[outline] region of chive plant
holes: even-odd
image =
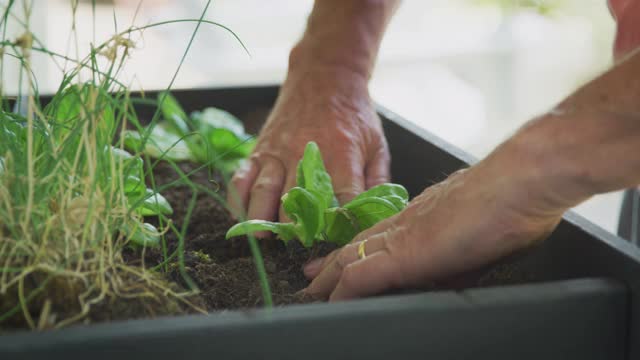
[[[94,306],[123,298],[148,304],[167,303],[167,308],[186,307],[202,311],[189,302],[189,296],[198,290],[186,273],[183,254],[187,225],[198,193],[207,193],[216,201],[223,201],[213,189],[192,182],[170,157],[162,156],[152,159],[139,149],[125,150],[126,128],[137,128],[139,146],[144,147],[160,118],[166,96],[155,102],[158,109],[147,127],[143,127],[134,110],[134,104],[147,100],[132,98],[126,87],[117,80],[133,45],[131,34],[145,29],[177,23],[193,22],[195,27],[179,65],[167,89],[171,88],[201,24],[224,26],[204,19],[210,0],[205,6],[199,19],[167,21],[140,27],[132,26],[91,49],[85,58],[76,58],[50,51],[29,28],[32,1],[25,0],[20,3],[10,0],[5,6],[0,19],[2,54],[0,58],[0,76],[5,71],[4,61],[18,61],[25,84],[14,101],[3,94],[0,109],[0,328],[4,322],[23,324],[33,329],[58,328],[84,320]],[[54,62],[63,61],[74,64],[71,70],[64,72],[62,82],[47,104],[41,103],[36,79],[31,68],[32,52],[44,53]],[[187,216],[181,228],[177,228],[170,220],[172,209],[161,194],[177,184],[186,184],[194,191]],[[156,186],[152,170],[158,159],[168,161],[179,175],[179,180],[162,187]],[[172,259],[176,259],[188,291],[177,290],[160,276]],[[158,267],[145,268],[144,251],[151,246],[161,248],[165,259]],[[123,259],[123,250],[128,247],[140,248],[142,265],[131,265]],[[7,35],[7,22],[14,18],[24,29],[23,35],[11,40]],[[178,249],[170,254],[164,236],[169,232],[175,233],[179,241]],[[159,219],[157,228],[144,220],[152,215]],[[71,1],[74,18],[74,32],[77,1]],[[264,282],[265,296],[269,297],[268,284]],[[208,166],[208,159],[203,156],[203,167]],[[23,10],[24,18],[17,15],[17,10]],[[259,248],[253,252],[259,261]]]

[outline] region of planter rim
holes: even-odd
[[[302,319],[313,322],[328,317],[365,317],[382,312],[387,316],[414,311],[435,312],[446,310],[455,312],[478,311],[506,307],[525,307],[551,302],[585,298],[603,293],[626,294],[627,289],[624,284],[614,279],[606,278],[584,278],[576,279],[485,288],[472,288],[456,291],[444,291],[380,296],[336,303],[316,303],[291,305],[270,309],[241,310],[227,311],[205,315],[164,316],[156,318],[124,320],[86,325],[78,325],[63,329],[37,333],[25,331],[0,336],[0,355],[4,352],[11,353],[54,346],[61,347],[90,342],[95,343],[109,343],[131,338],[135,339],[150,336],[163,336],[186,331],[210,331],[223,328],[231,331],[248,325],[259,327],[277,323],[296,323]]]

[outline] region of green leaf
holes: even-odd
[[[107,146],[105,151],[109,151],[114,161],[118,164],[122,163],[123,170],[127,170],[129,174],[141,174],[143,171],[143,160],[139,156],[135,156],[124,150],[117,147],[111,146]]]
[[[46,108],[48,114],[49,112],[55,121],[53,128],[54,132],[53,133],[56,139],[60,139],[66,135],[73,126],[73,123],[78,120],[84,102],[82,93],[84,92],[80,85],[73,85],[66,89],[58,96],[54,97],[54,101]]]
[[[378,197],[389,197],[389,200],[395,203],[399,209],[402,209],[407,205],[409,196],[407,191],[402,185],[389,183],[385,183],[373,187],[355,197],[352,201],[357,201],[365,198]]]
[[[400,185],[394,184],[381,184],[359,195],[342,208],[333,208],[325,210],[325,222],[326,224],[325,235],[328,241],[337,243],[342,246],[349,242],[360,232],[369,228],[378,222],[387,218],[399,212],[406,207],[408,200],[408,194],[405,188]]]
[[[101,141],[108,142],[113,136],[115,129],[115,117],[113,109],[111,105],[111,95],[100,88],[91,83],[84,84],[76,84],[69,87],[62,91],[61,95],[55,97],[45,110],[55,121],[53,125],[53,135],[55,139],[59,141],[69,134],[71,129],[76,127],[76,122],[82,120],[95,119],[97,134],[101,139]]]
[[[97,128],[97,136],[102,139],[97,140],[105,143],[111,143],[116,129],[116,125],[115,114],[112,107],[111,103],[109,102],[111,99],[101,93],[100,94],[96,101],[95,108],[102,111],[99,116],[101,117],[96,120],[98,121]]]
[[[230,113],[220,109],[212,107],[208,107],[201,111],[192,112],[191,117],[197,126],[203,133],[207,134],[210,130],[223,129],[227,130],[239,138],[245,136],[245,130],[242,122]]]
[[[248,135],[238,136],[228,129],[213,129],[207,134],[207,138],[215,153],[222,155],[227,158],[243,158],[249,156],[253,150],[256,142],[255,139]]]
[[[351,215],[349,211],[343,208],[336,208],[338,207],[325,210],[325,231],[324,235],[327,241],[338,244],[339,246],[343,246],[350,242],[359,232],[359,226],[356,219]]]
[[[138,177],[133,175],[129,175],[124,181],[124,192],[127,197],[131,199],[140,198],[146,194],[146,187],[143,181]]]
[[[303,157],[298,165],[297,172],[297,183],[299,187],[312,191],[318,194],[322,202],[323,210],[332,206],[337,206],[337,201],[334,195],[331,178],[325,168],[319,147],[315,142],[309,142],[306,146]]]
[[[204,135],[211,146],[213,151],[216,155],[220,155],[224,154],[225,158],[230,159],[249,156],[255,145],[255,141],[251,136],[246,134],[242,122],[230,113],[220,109],[210,107],[200,111],[196,111],[191,114],[191,118],[196,125],[200,132]]]
[[[405,199],[399,196],[394,195],[390,195],[388,196],[384,196],[379,198],[389,201],[396,207],[397,211],[400,211],[404,209],[408,203]]]
[[[352,201],[343,207],[356,219],[360,231],[365,230],[382,220],[394,215],[400,211],[394,203],[384,198],[374,197],[368,197]]]
[[[324,208],[320,195],[321,194],[298,187],[294,187],[282,197],[282,204],[285,212],[293,221],[296,226],[297,234],[302,244],[306,247],[311,247],[316,239],[320,239],[321,233],[324,227]]]
[[[166,158],[175,161],[195,160],[189,148],[179,136],[166,130],[163,126],[157,124],[153,129],[142,149],[144,140],[138,132],[134,131],[126,131],[124,135],[124,146],[136,152],[142,151],[152,157],[157,158]]]
[[[163,91],[158,94],[158,102],[162,114],[168,125],[167,130],[181,137],[191,132],[189,124],[190,121],[185,112],[177,100],[168,91]]]
[[[156,228],[152,225],[148,223],[133,222],[133,224],[125,225],[122,229],[122,231],[132,244],[140,246],[153,247],[157,247],[160,243],[160,234]]]
[[[110,151],[111,155],[114,159],[117,162],[121,160],[122,162],[127,161],[133,159],[134,157],[132,154],[125,150],[112,146],[105,146],[105,151]]]
[[[157,215],[161,214],[165,215],[169,215],[173,213],[173,210],[168,201],[160,194],[150,189],[146,189],[145,198],[142,203],[142,204],[137,207],[137,212],[144,216]]]
[[[226,239],[234,237],[262,231],[269,231],[277,234],[280,239],[286,242],[296,237],[295,225],[291,223],[276,223],[263,220],[250,220],[235,225],[229,229],[226,235]]]

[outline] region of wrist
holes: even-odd
[[[576,148],[572,142],[571,133],[575,131],[574,114],[563,114],[551,113],[530,121],[513,136],[502,144],[484,161],[492,171],[501,171],[504,175],[502,181],[504,187],[518,193],[517,199],[529,203],[531,207],[545,213],[562,213],[585,200],[596,193],[593,188],[586,164],[575,156]]]
[[[359,83],[367,84],[371,75],[373,65],[373,61],[367,55],[361,54],[354,48],[348,48],[342,49],[334,44],[327,44],[323,45],[323,41],[312,39],[312,35],[306,35],[303,39],[294,46],[289,55],[288,68],[288,73],[295,75],[297,74],[322,73],[327,76],[337,79],[344,78],[345,81],[356,81]]]
[[[293,60],[294,64],[290,67],[286,78],[282,88],[283,92],[303,93],[317,100],[323,98],[341,99],[339,103],[365,102],[370,103],[368,88],[368,78],[362,72],[344,64],[333,63],[329,63],[304,55],[304,57]],[[292,57],[296,56],[293,50]]]

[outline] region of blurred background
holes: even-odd
[[[371,93],[376,101],[478,157],[483,157],[527,120],[547,110],[575,89],[610,66],[615,25],[604,0],[404,0],[385,37],[371,85]],[[280,83],[284,78],[289,50],[303,32],[313,0],[215,0],[205,18],[227,25],[240,37],[250,51],[250,57],[229,33],[217,27],[203,25],[175,83],[175,88],[233,86]],[[35,0],[31,22],[34,32],[51,50],[74,57],[87,55],[91,44],[100,43],[133,24],[142,25],[165,20],[199,18],[207,0],[144,0],[126,0],[96,1],[95,19],[91,1],[51,0]],[[180,23],[149,29],[133,37],[136,46],[120,79],[134,88],[153,89],[164,88],[169,84],[194,28],[195,23]],[[616,232],[621,197],[620,192],[597,196],[577,208],[578,212],[608,230]],[[34,66],[41,93],[54,91],[61,80],[60,67],[69,69],[73,64],[61,62],[56,64],[46,57],[35,55]],[[4,78],[8,93],[17,92],[17,72],[7,71]],[[14,22],[9,29],[9,37],[20,35],[21,26]],[[73,25],[77,36],[70,31]]]

